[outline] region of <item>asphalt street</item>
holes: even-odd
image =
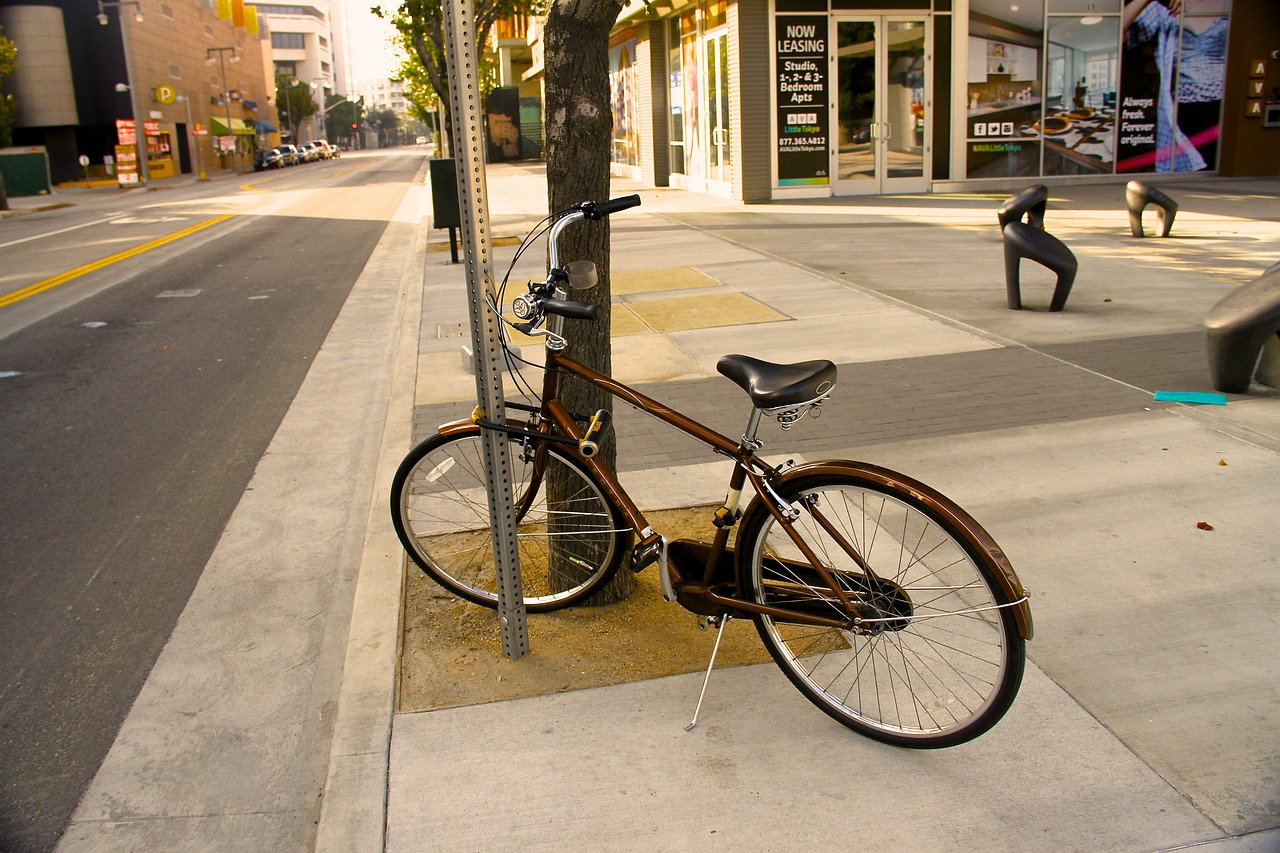
[[[255,215],[252,208],[207,228],[199,240],[179,241],[128,260],[126,271],[110,266],[29,298],[36,312],[51,312],[0,339],[0,460],[7,481],[0,495],[3,609],[0,639],[7,653],[0,664],[0,850],[51,850],[111,744],[183,609],[219,537],[369,255],[385,230],[386,220],[290,215]],[[81,251],[119,251],[121,234],[132,224],[138,240],[209,218],[196,199],[176,204],[177,190],[117,195],[108,216],[89,218],[83,228],[6,248],[10,274],[21,268],[48,273]],[[288,177],[355,188],[389,178],[376,170],[352,168],[335,178],[340,162]],[[24,218],[22,228],[61,231],[60,210]],[[420,160],[402,163],[395,177],[406,185]],[[276,194],[237,189],[263,205],[278,201]],[[0,223],[0,243],[8,227],[17,219]]]

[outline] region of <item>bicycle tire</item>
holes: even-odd
[[[809,701],[849,728],[884,743],[913,748],[938,748],[964,743],[985,733],[1006,713],[1019,689],[1025,664],[1025,644],[993,559],[960,529],[970,517],[936,492],[923,501],[919,485],[879,468],[874,478],[847,470],[786,477],[775,487],[782,498],[801,515],[793,526],[850,596],[859,600],[865,622],[856,630],[841,630],[752,614],[760,637],[778,666]],[[775,517],[757,499],[746,513],[737,544],[739,579],[745,596],[755,602],[840,617],[849,612],[802,555]],[[870,579],[814,518],[814,501],[818,509],[870,566]]]
[[[552,443],[512,437],[511,454],[513,493],[516,506],[521,507],[535,471],[536,450],[546,450],[546,464],[535,479],[538,492],[518,520],[517,535],[523,601],[527,612],[547,612],[580,603],[610,579],[622,561],[629,529],[597,480],[583,464]],[[465,599],[489,607],[498,607],[497,584],[483,463],[482,431],[478,426],[430,437],[415,447],[401,463],[392,484],[391,511],[396,533],[413,562],[438,584]],[[547,508],[547,481],[553,474],[568,478],[570,502],[553,511]],[[560,546],[571,540],[575,546],[571,555]]]

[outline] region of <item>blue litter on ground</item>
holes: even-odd
[[[1227,395],[1214,393],[1165,391],[1157,391],[1154,395],[1155,401],[1191,403],[1213,405],[1227,405]]]

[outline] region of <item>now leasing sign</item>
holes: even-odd
[[[829,185],[829,98],[827,46],[829,24],[826,16],[807,15],[801,16],[779,15],[776,19],[777,36],[775,45],[777,102],[777,173],[779,186]]]

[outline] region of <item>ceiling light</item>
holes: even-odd
[[[1094,15],[1091,15],[1080,18],[1080,24],[1084,26],[1090,26],[1098,24],[1103,20],[1101,16]]]

